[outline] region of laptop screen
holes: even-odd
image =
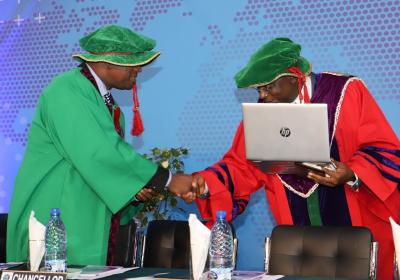
[[[255,161],[282,161],[305,162],[330,162],[328,122],[326,104],[310,104],[264,103],[242,103],[245,144],[247,159]]]

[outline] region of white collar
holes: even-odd
[[[305,86],[307,87],[309,97],[311,100],[313,92],[312,91],[312,85],[311,78],[312,77],[308,76],[307,75],[306,80]],[[294,104],[299,104],[301,103],[300,100],[299,96],[297,96],[295,100],[291,103]],[[303,85],[302,91],[303,97],[304,95],[304,87]],[[304,101],[303,102],[304,104]]]
[[[88,68],[95,80],[101,95],[103,97],[109,92],[111,91],[107,89],[107,88],[103,81],[102,81],[91,67],[87,64],[86,64]]]

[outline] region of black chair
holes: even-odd
[[[7,221],[8,215],[7,213],[4,213],[0,214],[0,263],[5,262],[6,262],[6,245],[7,227]]]
[[[113,265],[116,265],[126,267],[132,267],[136,265],[136,256],[137,256],[136,252],[137,248],[136,233],[137,227],[136,223],[133,219],[125,225],[121,225],[119,228],[116,240]]]
[[[189,226],[187,221],[158,220],[154,220],[148,224],[147,233],[143,242],[142,267],[176,268],[182,268],[189,269],[190,259],[190,235]]]
[[[266,238],[265,255],[265,269],[267,274],[276,274],[300,276],[339,277],[357,279],[376,279],[376,271],[377,243],[373,241],[373,237],[369,229],[362,227],[347,227],[325,226],[321,227],[307,226],[292,226],[282,225],[274,228],[270,238]]]
[[[162,220],[154,220],[149,223],[146,236],[144,235],[142,253],[142,267],[176,268],[180,268],[189,269],[191,253],[190,252],[190,231],[188,221]],[[233,267],[236,267],[236,259],[238,243],[233,230],[234,238]],[[208,264],[207,260],[206,267]]]

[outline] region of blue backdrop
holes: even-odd
[[[57,74],[77,65],[70,57],[79,50],[78,39],[102,25],[117,23],[133,29],[156,39],[162,56],[149,67],[144,68],[139,79],[139,93],[146,132],[141,138],[127,140],[143,154],[153,147],[170,147],[185,146],[190,148],[190,155],[185,162],[187,172],[203,169],[220,158],[229,147],[241,116],[240,102],[254,102],[258,96],[254,90],[237,90],[232,77],[247,61],[249,57],[259,46],[273,37],[289,37],[303,45],[303,55],[312,62],[314,71],[335,71],[351,73],[360,77],[365,81],[398,135],[400,131],[399,105],[400,101],[400,34],[399,21],[400,1],[346,0],[341,1],[313,0],[268,1],[264,0],[231,1],[227,0],[141,0],[133,1],[123,0],[107,1],[81,0],[61,1],[39,0],[0,0],[0,207],[0,212],[8,212],[15,176],[23,156],[27,141],[27,135],[37,100],[42,88]],[[274,224],[262,190],[252,196],[252,201],[244,214],[234,222],[239,239],[239,257],[238,264],[240,269],[263,269],[263,240]],[[131,96],[129,92],[114,93],[128,120],[131,119]],[[190,211],[196,211],[193,205],[186,208]]]

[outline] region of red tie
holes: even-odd
[[[115,105],[115,102],[112,96],[110,91],[108,91],[107,94],[104,95],[104,100],[108,108],[110,113],[113,117],[114,126],[117,133],[123,138],[124,136],[124,132],[120,125],[120,121],[119,123],[120,118],[121,110],[119,106]]]

